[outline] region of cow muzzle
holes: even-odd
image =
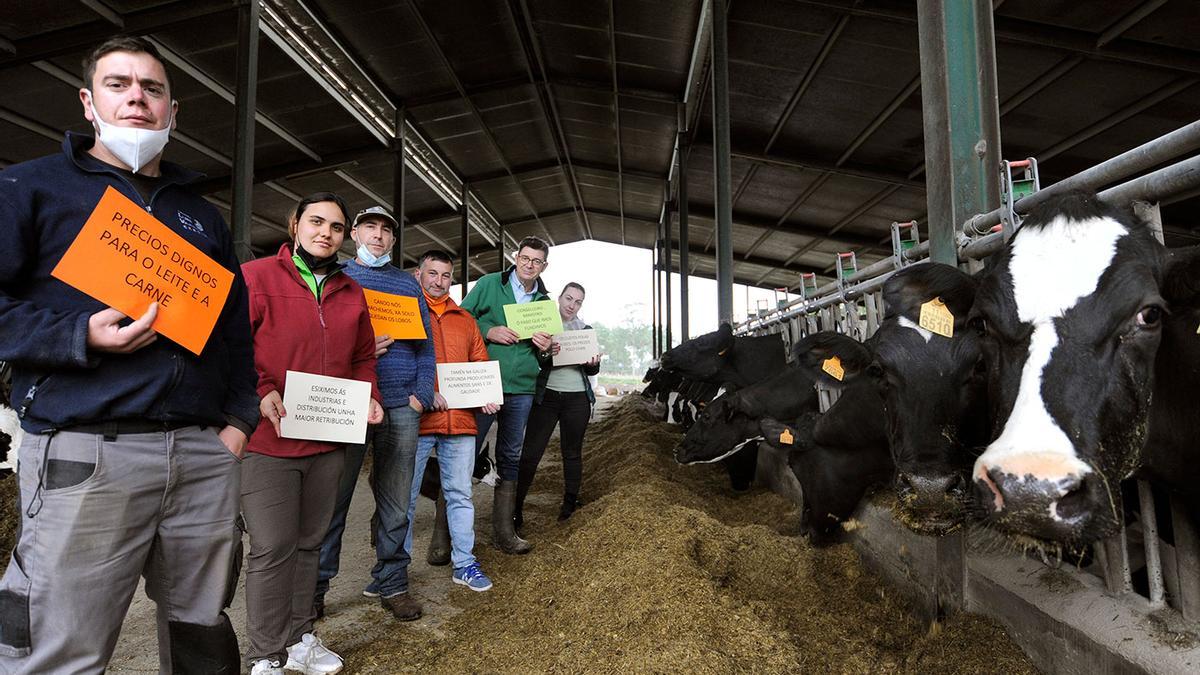
[[[963,474],[958,472],[901,472],[896,475],[896,490],[899,501],[899,518],[912,530],[927,534],[944,534],[961,524],[965,517],[969,494],[967,482]]]
[[[989,521],[1005,531],[1045,541],[1077,542],[1084,531],[1095,530],[1097,515],[1106,513],[1108,499],[1103,478],[1078,458],[1057,453],[1029,453],[1009,455],[993,463],[982,458],[976,463],[973,475],[975,494]]]

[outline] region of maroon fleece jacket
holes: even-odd
[[[261,397],[274,390],[283,396],[286,371],[292,370],[371,382],[373,399],[381,400],[376,384],[375,337],[361,286],[340,270],[326,278],[319,305],[293,263],[290,243],[284,243],[275,257],[258,259],[244,264],[242,270],[250,296],[249,309],[258,378],[257,393]],[[305,457],[337,449],[339,444],[277,437],[272,423],[264,416],[247,444],[250,451],[276,457]]]

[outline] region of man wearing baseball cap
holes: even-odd
[[[343,269],[366,290],[416,298],[426,338],[397,340],[385,334],[376,337],[378,384],[386,411],[385,421],[368,432],[373,451],[371,485],[377,507],[373,525],[377,559],[362,595],[375,598],[399,620],[408,621],[421,617],[421,607],[408,593],[407,571],[410,559],[404,545],[409,526],[409,498],[414,470],[421,413],[433,406],[436,366],[427,305],[416,279],[391,264],[397,221],[383,206],[373,206],[357,213],[350,233],[357,247],[356,257]],[[320,571],[314,603],[318,618],[324,614],[324,595],[337,571],[346,517],[366,449],[366,444],[347,447],[345,465],[334,514],[320,552]]]

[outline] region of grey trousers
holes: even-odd
[[[233,667],[237,665],[236,637],[223,612],[233,579],[232,566],[240,535],[236,525],[240,476],[238,460],[228,451],[212,428],[188,427],[174,431],[123,435],[107,441],[103,435],[66,432],[49,435],[26,435],[20,450],[19,477],[21,520],[17,544],[0,585],[0,673],[100,673],[109,662],[140,575],[146,578],[146,592],[157,604],[161,672],[217,671],[221,666],[205,660],[211,652],[233,653]]]
[[[304,633],[311,632],[314,620],[313,601],[317,581],[320,548],[332,518],[346,452],[340,448],[334,451],[304,458],[280,458],[249,452],[242,468],[242,509],[250,539],[246,570],[247,635],[250,643],[246,655],[249,662],[265,658],[276,658],[286,662],[286,647],[299,641]]]

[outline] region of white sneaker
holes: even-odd
[[[319,638],[310,633],[305,633],[302,637],[301,641],[287,648],[288,659],[284,669],[298,671],[310,675],[330,675],[340,672],[343,667],[343,662],[340,656],[325,647]]]
[[[261,659],[254,662],[250,671],[250,675],[284,675],[284,672],[279,661],[274,659]]]

